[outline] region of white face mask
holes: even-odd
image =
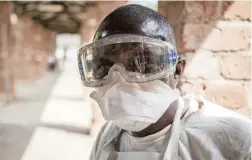
[[[114,78],[114,81],[110,84],[99,88],[90,95],[90,97],[97,101],[103,115],[106,120],[113,120],[116,125],[123,129],[130,131],[140,131],[146,128],[151,124],[156,122],[164,113],[167,110],[171,103],[178,99],[180,97],[180,93],[178,89],[173,89],[161,81],[160,80],[156,80],[144,83],[129,83],[123,80],[120,75],[119,75]]]

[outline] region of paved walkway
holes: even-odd
[[[66,63],[63,72],[59,73],[47,73],[42,79],[32,83],[26,84],[18,85],[17,90],[17,100],[9,105],[0,107],[0,160],[87,160],[96,137],[88,134],[92,123],[92,110],[89,95],[91,90],[87,88],[84,88],[80,80],[76,64],[76,62],[71,61]]]

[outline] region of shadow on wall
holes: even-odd
[[[184,78],[181,79],[180,86],[181,91],[183,94],[194,93],[203,95],[209,100],[228,108],[240,111],[241,109],[243,114],[249,116],[248,107],[248,94],[249,82],[251,75],[250,41],[251,33],[251,2],[247,1],[240,2],[236,1],[226,2],[227,1],[197,2],[192,1],[188,2],[159,2],[159,12],[167,18],[174,30],[177,44],[178,52],[186,57],[187,63],[184,73]]]

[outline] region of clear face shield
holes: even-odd
[[[178,63],[178,55],[175,47],[171,43],[160,40],[142,36],[132,35],[126,35],[116,35],[108,37],[92,43],[83,47],[79,49],[78,56],[78,61],[79,69],[81,76],[83,82],[85,86],[92,87],[100,87],[110,83],[113,79],[112,72],[119,72],[122,78],[126,81],[130,83],[139,83],[167,77],[175,72],[177,61]]]

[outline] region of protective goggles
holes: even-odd
[[[111,82],[113,77],[112,74],[114,72],[119,72],[122,78],[126,81],[132,83],[138,83],[145,82],[165,77],[175,72],[177,61],[178,63],[178,55],[175,46],[168,42],[160,40],[142,36],[132,35],[126,35],[122,35],[110,36],[97,41],[83,47],[79,49],[78,56],[78,61],[79,69],[81,76],[83,82],[85,86],[92,87],[99,87],[107,84]]]

